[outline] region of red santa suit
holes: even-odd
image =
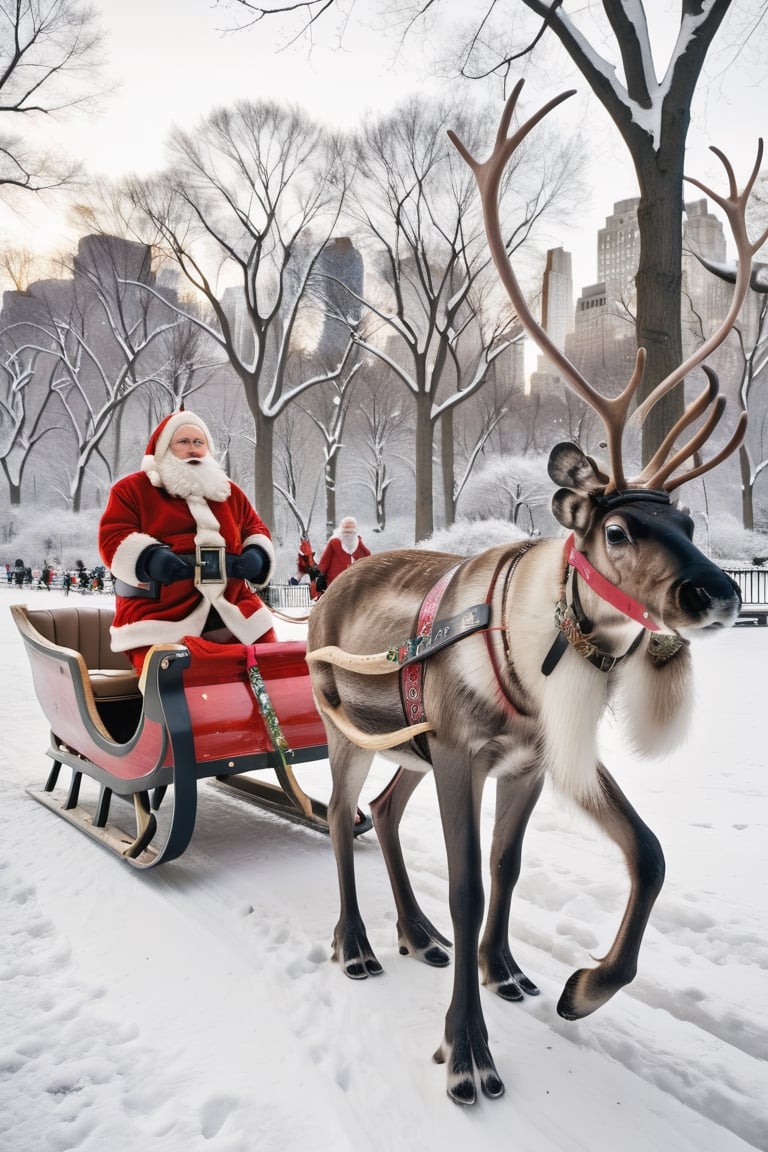
[[[248,545],[258,545],[268,557],[268,567],[259,584],[264,585],[271,579],[275,557],[269,531],[244,494],[212,460],[218,476],[214,482],[215,500],[192,494],[185,497],[167,492],[160,474],[175,430],[190,423],[202,431],[211,449],[211,437],[203,421],[191,412],[176,412],[162,421],[151,435],[141,469],[114,484],[98,528],[99,554],[116,581],[116,609],[111,634],[113,651],[124,651],[140,668],[145,650],[153,644],[181,642],[185,636],[202,636],[212,608],[223,626],[240,642],[250,645],[270,632],[274,620],[269,610],[245,580],[222,573],[219,581],[195,583],[194,558],[196,548],[224,549],[228,557],[239,556]],[[165,584],[142,582],[136,564],[147,548],[163,544],[190,563],[190,576]]]
[[[370,555],[370,551],[357,533],[356,529],[349,531],[339,528],[329,541],[320,559],[318,567],[325,577],[328,585],[354,562]]]

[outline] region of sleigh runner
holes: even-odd
[[[50,726],[49,757],[54,761],[42,790],[29,789],[31,796],[133,865],[144,870],[179,857],[189,845],[196,823],[198,780],[210,779],[251,803],[319,831],[327,831],[327,805],[302,791],[291,765],[326,759],[326,733],[313,701],[303,641],[284,641],[251,647],[194,642],[194,654],[187,645],[159,645],[149,651],[140,680],[126,657],[111,650],[109,629],[113,614],[111,607],[70,606],[46,610],[18,604],[10,607],[30,662],[36,695]],[[86,806],[80,795],[84,778],[95,781],[99,791],[95,803]],[[129,832],[120,825],[131,820],[127,806],[117,814],[114,800],[132,803],[134,828]],[[250,775],[267,769],[274,770],[277,785]],[[64,765],[72,771],[70,781],[61,797],[60,778]],[[356,836],[371,828],[370,819],[360,817],[354,827]]]

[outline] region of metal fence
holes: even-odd
[[[269,584],[262,594],[265,598],[270,607],[281,609],[288,608],[309,608],[311,603],[309,584],[274,583]]]
[[[745,605],[762,606],[768,608],[768,569],[759,568],[739,569],[727,568],[726,572],[738,585]]]
[[[737,583],[742,596],[742,608],[737,623],[741,625],[753,625],[768,626],[768,569],[758,568],[739,569],[733,568],[723,569]]]

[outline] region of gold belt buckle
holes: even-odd
[[[195,552],[195,584],[221,584],[226,582],[226,546],[208,547],[196,545]]]

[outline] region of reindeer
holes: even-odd
[[[665,876],[663,850],[598,757],[596,731],[609,702],[623,718],[632,745],[649,756],[672,750],[684,733],[692,702],[690,641],[733,625],[741,605],[738,589],[728,576],[695,547],[691,516],[675,506],[670,493],[733,453],[745,434],[746,414],[742,413],[726,446],[705,463],[699,454],[726,407],[714,373],[705,367],[707,387],[678,420],[649,464],[632,480],[624,476],[622,441],[630,405],[641,379],[645,352],[640,348],[632,377],[620,395],[609,399],[597,393],[553,344],[529,311],[508,258],[498,213],[498,188],[506,163],[527,132],[571,92],[555,97],[508,138],[520,83],[505,107],[492,155],[480,164],[451,136],[479,183],[490,252],[520,320],[572,389],[597,412],[605,428],[610,466],[605,471],[574,444],[557,444],[547,467],[555,486],[552,511],[568,537],[511,543],[469,558],[414,549],[379,554],[354,565],[315,606],[309,623],[308,658],[316,702],[325,722],[333,783],[328,816],[340,887],[340,915],[333,937],[333,954],[349,977],[359,980],[383,971],[369,943],[356,897],[352,829],[359,793],[377,751],[399,764],[396,774],[371,808],[394,895],[400,951],[440,967],[449,963],[448,942],[423,914],[409,882],[398,833],[402,813],[423,774],[433,770],[448,859],[450,911],[455,943],[453,991],[435,1061],[447,1064],[447,1094],[459,1104],[476,1100],[476,1077],[485,1096],[498,1097],[505,1091],[490,1051],[481,1003],[477,963],[485,985],[510,1002],[539,991],[515,960],[508,942],[509,904],[520,870],[523,837],[546,776],[600,826],[622,851],[631,880],[627,903],[615,940],[597,966],[576,971],[566,982],[556,1011],[572,1021],[592,1013],[634,978],[644,929]],[[725,211],[736,239],[740,268],[730,310],[716,333],[637,407],[641,422],[654,404],[727,337],[746,293],[755,245],[749,243],[744,212],[762,155],[762,141],[748,188],[739,195],[729,161],[716,150],[728,173],[731,192],[723,198],[699,184]],[[486,778],[497,779],[488,916],[480,939],[484,907],[479,812]],[[695,466],[680,470],[697,453]]]

